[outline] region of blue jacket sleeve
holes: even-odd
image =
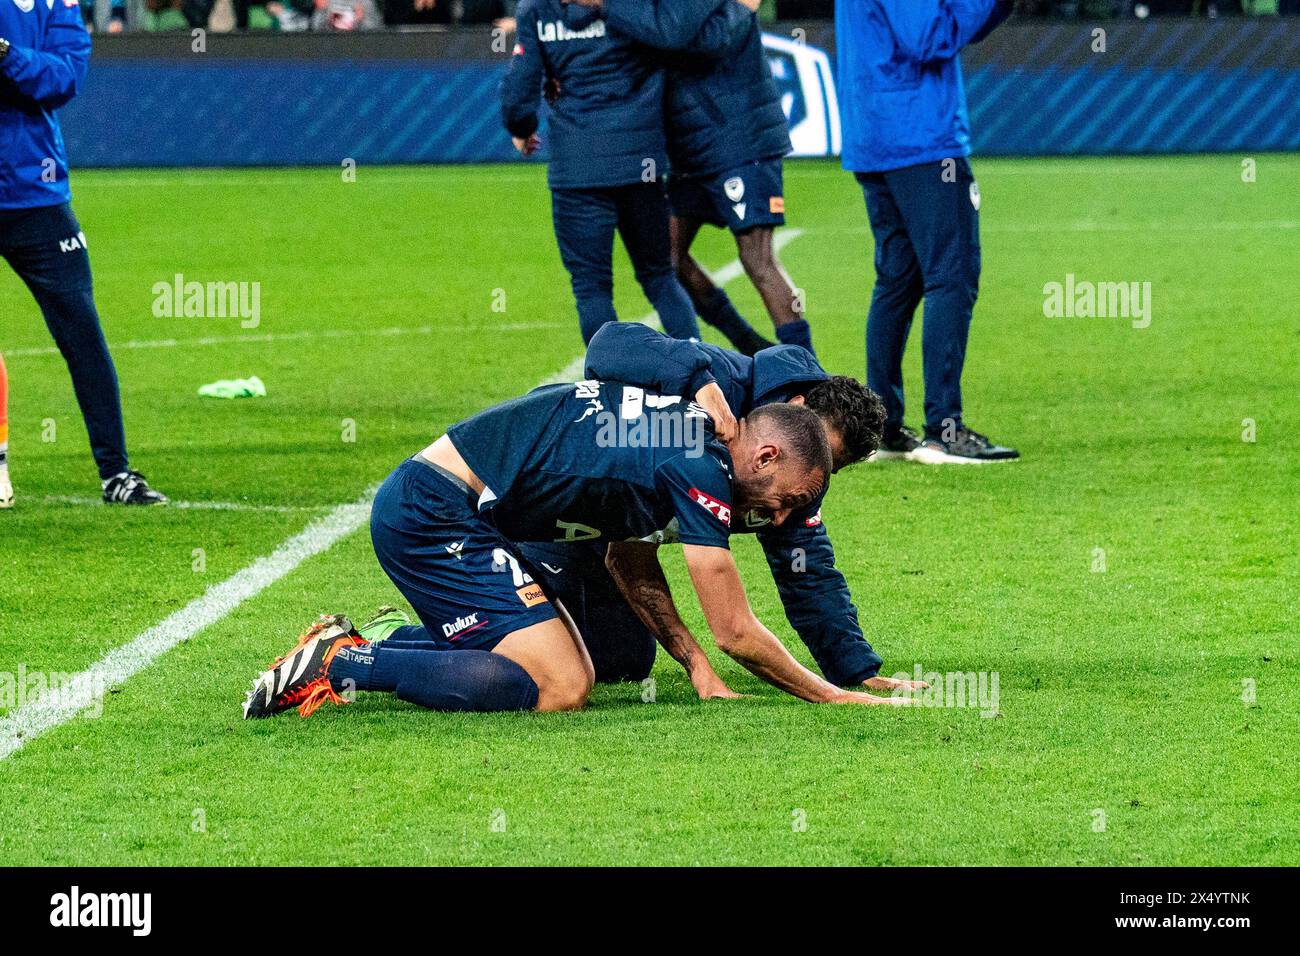
[[[780,526],[767,529],[758,535],[770,567],[789,622],[809,649],[826,679],[839,686],[858,685],[878,672],[883,661],[863,636],[846,581],[835,565],[834,552],[824,525],[819,522],[811,526],[793,519]]]
[[[709,15],[699,31],[686,47],[686,52],[716,59],[724,58],[740,48],[747,39],[757,20],[757,15],[735,0],[726,0]]]
[[[642,44],[662,50],[684,50],[691,45],[710,16],[724,3],[736,5],[733,0],[603,0],[603,13],[610,27]],[[715,36],[713,42],[719,42],[719,38]],[[735,21],[727,21],[732,27]]]
[[[14,45],[0,65],[0,73],[6,77],[21,96],[46,109],[57,109],[75,97],[86,74],[92,41],[81,20],[80,7],[58,4],[51,8],[41,49],[28,48]]]
[[[601,327],[588,343],[585,362],[585,373],[589,378],[627,383],[666,395],[678,395],[692,398],[701,387],[715,380],[710,370],[712,361],[709,355],[692,342],[672,338],[638,323],[628,322],[610,322]]]
[[[518,12],[516,43],[507,71],[500,84],[500,93],[503,124],[511,136],[525,139],[533,134],[539,126],[538,114],[545,71],[536,29],[537,15],[535,3],[522,3]]]
[[[997,17],[1002,0],[885,0],[880,5],[898,47],[915,62],[926,63],[951,59],[957,56],[964,47],[986,35],[993,27],[987,25]]]

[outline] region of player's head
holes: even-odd
[[[832,468],[832,455],[821,418],[810,409],[801,405],[776,403],[755,408],[743,421],[740,433],[731,445],[737,509],[753,511],[779,525],[792,510],[808,505],[824,491]]]
[[[829,379],[813,383],[802,396],[798,396],[793,401],[800,401],[818,414],[825,426],[832,453],[834,471],[866,459],[877,450],[881,441],[886,411],[879,396],[856,380],[846,376],[834,376]]]

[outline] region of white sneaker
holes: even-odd
[[[14,503],[14,491],[9,476],[7,467],[0,470],[0,509],[5,509],[13,507]]]

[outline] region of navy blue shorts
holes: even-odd
[[[738,233],[759,226],[775,227],[785,224],[782,161],[777,158],[752,162],[708,177],[670,176],[668,184],[669,205],[674,216],[706,223]]]
[[[514,546],[507,541],[478,512],[473,491],[456,477],[417,456],[404,462],[386,480],[376,495],[371,514],[372,541],[379,563],[415,611],[432,638],[450,649],[492,650],[507,634],[557,617],[555,606]]]

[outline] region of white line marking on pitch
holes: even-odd
[[[233,610],[297,568],[308,558],[320,554],[367,522],[374,488],[355,502],[339,505],[277,548],[272,554],[262,557],[203,594],[75,676],[60,692],[18,707],[0,719],[0,760],[7,758],[31,740],[68,721],[94,704],[98,693],[128,680],[175,646],[223,619]],[[538,384],[572,381],[583,373],[583,357],[578,358],[559,373]],[[737,259],[710,274],[717,283],[726,284],[744,272]],[[779,249],[801,234],[801,229],[786,229],[775,235],[774,246]],[[206,505],[218,507],[235,503],[211,502]],[[653,313],[639,321],[653,322]],[[194,502],[190,507],[204,507],[205,503]]]
[[[333,505],[275,505],[244,502],[204,501],[181,501],[171,500],[165,507],[172,510],[199,510],[276,513],[300,513],[326,511]],[[82,496],[47,495],[37,501],[41,503],[53,505],[105,507],[101,498]]]
[[[185,347],[201,347],[219,345],[238,345],[288,342],[312,339],[348,339],[366,337],[395,337],[416,335],[423,336],[446,330],[431,326],[401,328],[307,330],[283,333],[253,333],[224,336],[213,336],[188,339],[131,340],[110,343],[111,351],[158,349]],[[568,323],[532,323],[516,322],[490,326],[484,331],[529,331],[553,328],[568,327]],[[9,349],[2,354],[7,358],[55,356],[61,354],[55,346]],[[461,328],[458,332],[473,331]]]
[[[297,568],[305,560],[324,551],[344,537],[361,527],[368,518],[373,489],[357,501],[336,506],[332,511],[281,544],[274,552],[253,562],[121,647],[114,649],[85,671],[80,672],[58,692],[18,707],[0,720],[0,760],[9,756],[32,739],[69,720],[95,703],[98,692],[121,684],[169,650],[227,616],[230,612]]]

